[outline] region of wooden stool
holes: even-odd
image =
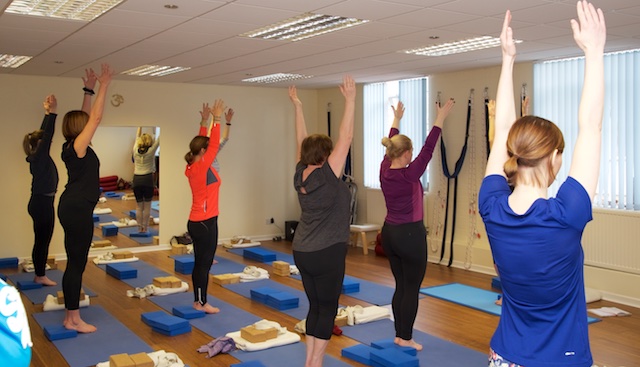
[[[356,247],[358,243],[358,235],[359,233],[362,241],[363,255],[368,255],[367,232],[372,232],[379,233],[381,230],[381,226],[374,224],[361,224],[357,225],[350,225],[351,243]]]

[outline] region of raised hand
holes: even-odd
[[[220,99],[216,99],[213,103],[213,107],[211,107],[211,112],[213,116],[214,120],[214,122],[219,123],[220,119],[221,116],[224,110],[224,101]],[[216,120],[217,117],[217,122]]]
[[[504,19],[502,30],[500,35],[500,39],[503,57],[508,56],[513,58],[516,54],[515,40],[513,38],[513,31],[510,25],[511,17],[511,13],[508,9]]]
[[[97,78],[101,85],[107,85],[111,82],[114,72],[110,67],[109,64],[103,63],[101,69],[101,73]]]
[[[230,108],[226,111],[225,115],[225,119],[228,124],[230,124],[232,119],[234,115],[234,110],[231,108]]]
[[[348,100],[355,101],[356,91],[356,86],[355,82],[351,76],[347,75],[346,74],[343,78],[343,82],[340,86],[340,90],[343,95],[347,101]]]
[[[295,86],[290,86],[289,89],[289,97],[295,107],[302,107],[302,104],[297,95],[297,90]]]
[[[399,121],[400,120],[402,119],[405,109],[403,103],[400,101],[399,100],[396,107],[395,107],[392,105],[391,107],[394,113],[394,118]]]
[[[436,121],[440,121],[444,122],[444,121],[448,115],[455,104],[455,100],[451,97],[443,106],[439,103],[436,102],[436,110],[437,112]]]
[[[603,53],[606,40],[606,26],[602,10],[596,8],[590,3],[585,0],[582,0],[577,2],[577,10],[578,20],[572,19],[571,23],[574,39],[579,47],[586,53],[591,51]]]
[[[97,81],[97,77],[93,69],[89,68],[90,69],[85,69],[85,77],[82,77],[83,83],[84,83],[84,87],[88,89],[93,90]]]
[[[202,122],[206,122],[209,120],[211,112],[211,108],[208,103],[203,103],[202,106],[202,110],[200,111],[201,119],[202,117]]]
[[[57,101],[55,95],[51,94],[46,97],[44,103],[43,101],[43,106],[45,110],[46,114],[55,113],[56,113],[57,109]]]

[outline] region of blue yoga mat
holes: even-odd
[[[119,218],[116,217],[110,214],[97,214],[97,215],[99,219],[97,222],[94,222],[94,226],[96,227],[100,227],[99,224],[102,223],[110,223],[114,221],[119,221]]]
[[[220,309],[220,314],[207,315],[204,317],[189,320],[190,324],[213,338],[221,337],[228,333],[237,331],[244,327],[261,320],[261,318],[239,308],[233,305],[208,295],[208,303]],[[193,305],[194,299],[193,292],[186,292],[162,296],[150,297],[149,300],[162,308],[171,314],[174,306],[189,306]]]
[[[151,205],[151,209],[152,209],[159,212],[160,210],[160,205],[159,201],[152,201]]]
[[[296,343],[287,345],[253,352],[235,351],[231,355],[243,362],[255,361],[259,361],[263,364],[268,367],[297,366],[303,366],[306,358],[306,345],[302,343]],[[350,364],[341,361],[331,356],[325,355],[323,363],[323,367],[337,367],[350,366]]]
[[[482,353],[433,336],[415,329],[413,332],[413,339],[424,347],[423,351],[417,353],[421,366],[455,367],[466,366],[487,366],[488,352]],[[370,345],[371,342],[383,339],[393,338],[395,335],[394,325],[392,321],[386,319],[369,323],[343,327],[343,335],[356,340],[366,345]]]
[[[137,260],[139,261],[125,263],[137,270],[137,278],[122,279],[120,280],[135,288],[138,287],[145,287],[145,286],[153,283],[153,278],[158,277],[163,277],[171,275],[141,260]],[[106,271],[106,265],[98,265],[99,268]]]
[[[57,269],[53,270],[46,271],[46,276],[58,284],[54,286],[44,286],[40,288],[20,291],[23,294],[34,304],[43,304],[48,294],[56,296],[57,292],[62,290],[62,283],[63,271]],[[16,286],[18,281],[32,281],[36,273],[28,273],[24,272],[10,275],[7,276],[10,281]],[[83,286],[85,293],[90,297],[95,297],[97,294],[89,289],[85,286]]]
[[[495,304],[499,293],[493,292],[457,283],[451,283],[443,285],[423,288],[419,292],[427,295],[481,311],[489,313],[497,316],[501,315],[502,307]],[[601,321],[600,319],[588,317],[588,322],[591,323]]]
[[[100,306],[96,305],[80,309],[83,320],[97,327],[97,332],[86,334],[79,334],[74,338],[57,340],[52,342],[60,352],[71,367],[80,367],[93,366],[100,362],[108,361],[110,355],[123,353],[134,354],[142,352],[148,353],[154,350],[130,330]],[[49,325],[62,325],[66,311],[60,311],[51,311],[33,314],[34,319],[42,327]]]
[[[279,311],[301,320],[302,319],[306,318],[309,307],[309,303],[305,293],[301,291],[276,282],[270,279],[266,279],[253,282],[229,284],[224,285],[225,288],[248,298],[251,299],[251,289],[263,287],[268,287],[278,291],[287,292],[299,298],[299,306],[296,308]]]
[[[133,233],[138,233],[139,231],[138,226],[133,227],[123,227],[119,228],[119,233],[120,233],[141,244],[151,244],[153,241],[153,236],[156,236],[160,233],[157,229],[149,227],[148,231],[152,235],[148,237],[131,237],[130,234]]]
[[[345,294],[345,295],[376,305],[386,305],[391,304],[392,299],[395,289],[391,287],[379,284],[365,280],[345,275],[345,279],[354,282],[358,282],[360,288],[359,292],[349,293]]]

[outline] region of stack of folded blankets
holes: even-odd
[[[276,254],[275,252],[260,248],[248,248],[243,250],[243,257],[253,260],[261,262],[270,262],[276,260]]]

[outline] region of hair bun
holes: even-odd
[[[394,145],[391,139],[387,137],[383,137],[381,141],[382,145],[388,148]]]

